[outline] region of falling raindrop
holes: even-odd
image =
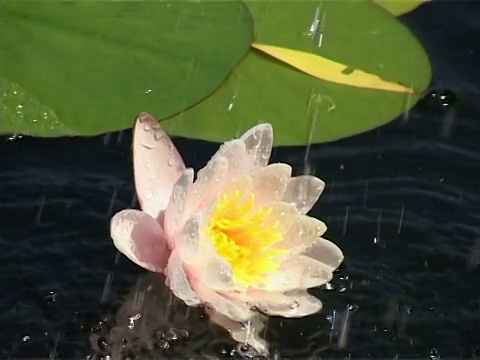
[[[116,188],[114,188],[110,202],[109,206],[106,213],[106,217],[110,217],[112,215],[114,206],[117,198],[118,193],[118,189]]]
[[[111,272],[107,274],[104,287],[102,294],[101,301],[101,303],[105,303],[108,299],[108,295],[109,296],[112,284],[114,275]]]
[[[403,205],[402,204],[401,213],[400,211],[400,216],[398,228],[398,233],[400,234],[402,226],[404,215],[405,206]]]
[[[345,235],[347,231],[348,220],[349,212],[349,207],[347,204],[346,209],[346,211],[344,220],[343,229],[343,235]]]

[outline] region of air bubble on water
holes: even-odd
[[[441,358],[439,351],[435,348],[432,348],[429,353],[429,356],[430,360],[440,360]]]
[[[25,335],[24,337],[23,335],[22,342],[26,342],[30,341],[31,337],[29,335]]]
[[[129,322],[128,327],[129,329],[133,329],[135,326],[135,321],[136,321],[142,318],[141,314],[138,313],[130,317],[129,318]]]
[[[56,302],[57,296],[57,294],[55,292],[51,291],[45,296],[45,300],[49,303],[53,303]]]

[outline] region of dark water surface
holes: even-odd
[[[291,163],[299,174],[307,166],[327,182],[327,189],[312,213],[329,224],[328,236],[345,251],[346,260],[332,282],[333,289],[317,289],[312,291],[326,303],[323,312],[300,320],[271,319],[266,334],[274,350],[275,358],[340,358],[438,359],[451,358],[480,359],[480,3],[471,1],[446,1],[427,4],[403,18],[421,40],[431,57],[434,73],[431,93],[406,116],[380,129],[336,143],[310,146],[305,164],[306,148],[276,149],[272,160]],[[124,347],[125,355],[149,358],[229,357],[235,346],[222,329],[209,324],[201,309],[188,309],[167,293],[161,277],[149,275],[118,255],[109,237],[108,224],[111,214],[123,208],[135,206],[131,162],[131,131],[93,138],[52,139],[0,138],[0,287],[0,355],[4,358],[85,358],[89,353],[96,358]],[[199,141],[174,139],[187,164],[197,169],[207,161],[218,146]]]

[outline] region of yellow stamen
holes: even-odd
[[[278,221],[270,222],[268,218],[272,212],[272,208],[254,209],[255,201],[255,195],[250,193],[247,200],[241,200],[241,194],[238,190],[231,195],[223,193],[220,197],[208,225],[207,232],[214,245],[216,252],[230,263],[233,271],[234,282],[245,286],[257,284],[265,280],[268,273],[278,270],[279,266],[279,256],[285,251],[269,246],[283,239],[283,234],[279,229]]]

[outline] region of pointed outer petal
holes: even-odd
[[[264,226],[268,226],[273,223],[276,223],[278,226],[278,230],[282,232],[285,236],[294,222],[298,215],[298,211],[295,206],[284,202],[270,202],[262,205],[256,208],[256,210],[262,211],[267,209],[271,209],[271,211],[264,221]]]
[[[220,156],[222,157],[213,157],[197,174],[197,178],[192,187],[192,191],[189,195],[188,202],[188,208],[190,212],[195,212],[200,207],[204,206],[214,195],[218,193],[224,184],[227,175],[228,167],[228,158]]]
[[[257,287],[261,290],[267,291],[282,292],[319,286],[325,284],[331,280],[334,269],[330,266],[304,255],[299,255],[294,258],[287,261],[283,264],[280,270],[269,275],[267,283]]]
[[[246,148],[246,152],[249,159],[250,166],[248,171],[258,167],[263,167],[267,165],[270,158],[273,142],[273,129],[271,125],[272,124],[264,123],[255,126],[245,132],[240,139],[244,141]]]
[[[262,204],[268,202],[279,201],[283,197],[291,176],[292,169],[290,165],[279,163],[275,163],[259,169],[252,172],[251,175],[253,183],[253,190],[255,197],[256,205]]]
[[[244,140],[236,139],[231,141],[224,143],[219,149],[212,159],[219,157],[224,157],[228,159],[228,170],[227,179],[233,180],[246,173],[249,163],[249,159],[247,156]]]
[[[254,314],[246,303],[234,301],[223,296],[216,291],[210,288],[210,284],[202,282],[201,280],[197,280],[192,278],[191,283],[192,287],[204,303],[208,303],[215,311],[235,321],[245,321],[251,318]]]
[[[193,182],[194,173],[193,169],[189,168],[182,173],[174,185],[165,214],[164,224],[164,228],[168,238],[170,247],[172,250],[175,245],[173,241],[177,233],[183,226],[187,218],[188,214],[186,214],[186,204],[189,191]]]
[[[294,204],[298,209],[301,214],[306,214],[315,204],[318,200],[325,187],[325,183],[320,179],[311,175],[303,175],[291,179],[288,185],[282,200]]]
[[[165,270],[165,275],[167,278],[167,283],[170,288],[174,294],[176,296],[190,306],[193,306],[201,304],[201,300],[197,294],[192,288],[189,280],[186,274],[180,256],[176,250],[172,252],[168,262],[167,266]]]
[[[277,248],[290,250],[289,255],[293,256],[297,255],[318,241],[319,237],[325,233],[327,229],[326,225],[321,221],[315,218],[305,215],[298,215],[294,220],[292,225],[287,232],[283,240],[273,245]]]
[[[285,294],[289,300],[284,304],[280,305],[272,304],[272,303],[259,306],[259,310],[269,315],[281,316],[291,318],[303,317],[318,312],[322,307],[322,303],[321,301],[304,290],[300,290],[298,291],[294,291]]]
[[[137,196],[142,209],[148,214],[156,219],[161,211],[165,210],[167,206],[171,192],[175,183],[185,167],[184,163],[172,142],[159,123],[147,113],[140,113],[137,118],[134,126],[133,149],[134,177]]]
[[[344,256],[340,248],[332,242],[328,240],[323,238],[319,238],[312,246],[304,251],[304,255],[314,259],[328,266],[333,270],[337,269],[342,262],[344,258]]]
[[[167,246],[165,233],[155,219],[143,212],[138,210],[123,210],[112,217],[110,224],[110,234],[117,249],[135,263],[140,266],[148,270],[156,272],[163,272],[167,262],[170,252]]]
[[[200,215],[189,218],[176,238],[175,242],[177,250],[182,262],[189,264],[195,264],[200,260],[198,255],[199,251],[199,233],[202,226],[202,219]]]
[[[234,340],[242,344],[248,343],[256,352],[258,356],[269,356],[268,344],[265,340],[261,338],[259,333],[264,329],[267,318],[259,314],[254,314],[256,315],[246,322],[249,324],[246,326],[223,315],[210,308],[205,310],[212,322],[227,330]]]

